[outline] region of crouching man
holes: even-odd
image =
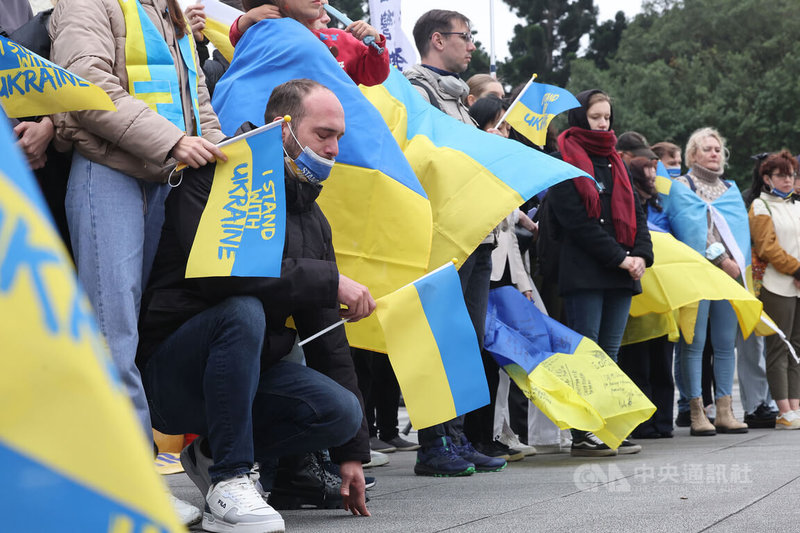
[[[334,94],[316,81],[300,79],[281,84],[271,94],[266,111],[267,121],[289,114],[294,120],[283,125],[287,211],[286,239],[280,278],[185,278],[187,258],[213,182],[213,170],[196,172],[173,190],[167,202],[164,230],[141,309],[139,363],[155,429],[170,434],[195,433],[203,437],[181,454],[187,473],[206,497],[203,527],[209,531],[266,532],[285,530],[281,516],[261,498],[250,472],[255,462],[272,465],[282,456],[331,448],[331,458],[340,465],[342,506],[354,514],[367,515],[362,463],[369,460],[368,434],[344,328],[338,328],[303,346],[308,367],[279,360],[290,351],[296,334],[283,326],[290,315],[302,339],[345,317],[356,321],[371,314],[376,305],[367,288],[338,273],[329,225],[315,201],[335,155],[345,128],[344,110]],[[317,154],[316,163],[306,164],[309,150]]]

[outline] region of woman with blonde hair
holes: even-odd
[[[749,230],[747,223],[747,212],[740,193],[734,182],[722,179],[727,153],[724,140],[717,130],[706,127],[694,132],[687,143],[684,162],[690,171],[676,178],[665,201],[665,207],[673,233],[677,238],[703,255],[716,266],[741,283],[750,252]],[[743,433],[748,431],[748,426],[733,417],[731,394],[735,367],[734,349],[737,332],[737,318],[729,301],[699,301],[693,339],[691,343],[682,338],[679,351],[681,378],[690,401],[691,436],[708,436],[723,433]],[[716,418],[713,426],[707,419],[702,400],[702,356],[708,330],[714,354],[714,363]]]

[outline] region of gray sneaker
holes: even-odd
[[[207,496],[211,483],[209,469],[214,463],[212,458],[203,454],[201,447],[204,437],[198,437],[182,450],[180,456],[180,460],[185,472],[188,476],[195,484],[204,496]]]

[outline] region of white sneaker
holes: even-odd
[[[250,477],[246,475],[241,475],[234,478],[222,481],[212,485],[206,497],[206,510],[203,516],[203,528],[208,531],[225,533],[229,532],[242,533],[283,533],[285,529],[284,522],[280,514],[267,504],[259,493]]]
[[[383,453],[370,450],[370,461],[362,466],[365,468],[369,468],[373,467],[382,466],[389,463],[389,459],[387,455]]]
[[[201,520],[203,516],[202,512],[196,507],[183,500],[176,497],[170,493],[168,493],[171,504],[176,514],[183,525],[188,526],[195,524]]]
[[[537,454],[537,449],[533,446],[526,445],[521,442],[516,434],[503,431],[497,440],[510,448],[515,449],[523,453],[524,456],[531,456]]]
[[[776,420],[775,429],[784,429],[793,430],[800,429],[800,417],[796,411],[789,411],[777,417],[776,416]]]

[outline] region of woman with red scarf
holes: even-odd
[[[564,302],[567,324],[570,328],[595,341],[615,362],[627,320],[632,296],[641,292],[640,279],[653,260],[652,246],[645,215],[633,189],[627,169],[615,149],[617,139],[611,127],[614,121],[609,96],[596,88],[576,95],[582,107],[569,110],[569,128],[559,136],[558,143],[562,159],[594,176],[595,181],[582,177],[563,182],[551,188],[547,196],[554,234],[560,245],[558,264],[558,286]],[[573,430],[572,455],[587,456],[616,455],[616,450],[611,450],[590,433]],[[642,448],[626,440],[619,448],[619,453],[636,453]]]

